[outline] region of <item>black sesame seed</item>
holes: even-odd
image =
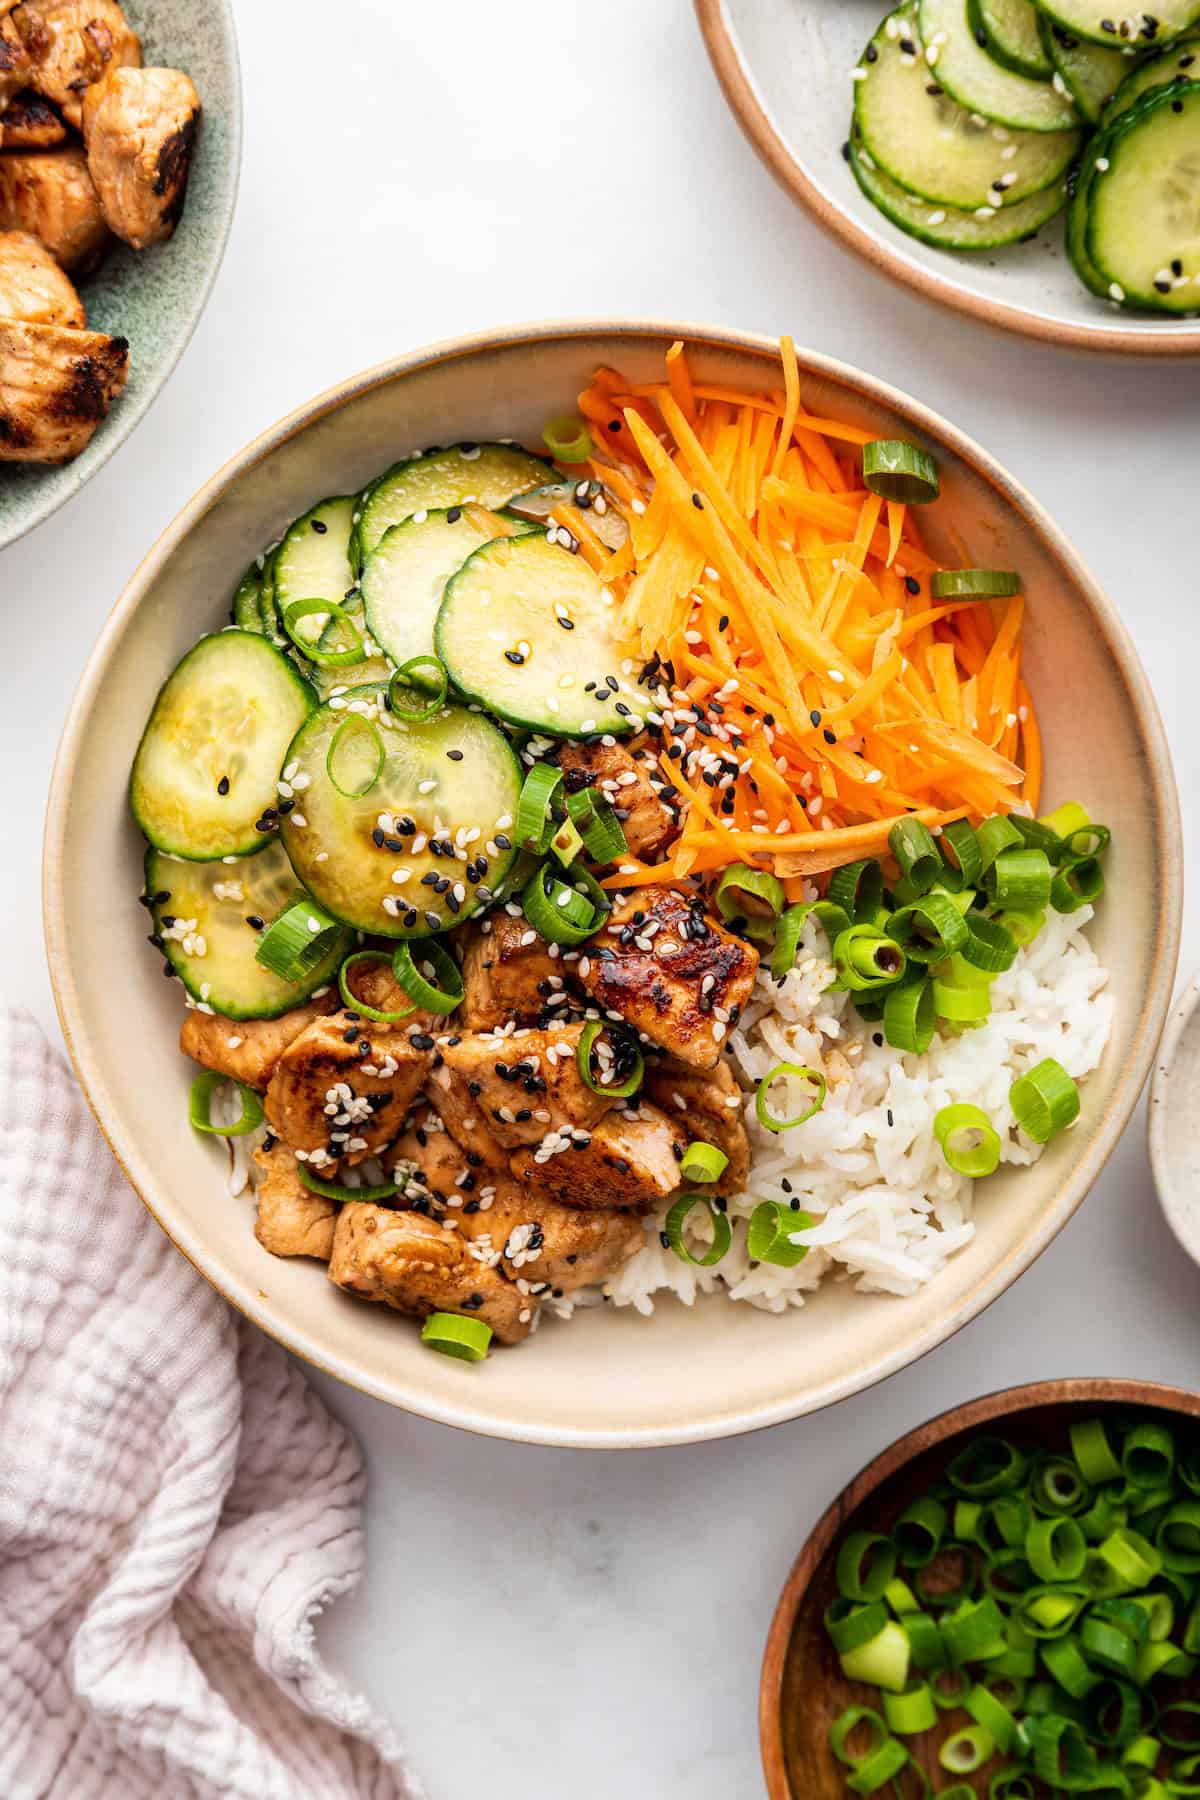
[[[823,731],[823,738],[826,743],[830,745],[836,745],[837,741],[836,734],[831,730],[827,728]]]
[[[493,840],[500,849],[506,850],[511,848],[511,840],[505,835],[498,833]]]
[[[263,931],[265,928],[265,920],[259,915],[246,915],[246,922],[250,927],[256,931]]]
[[[878,59],[878,51],[876,46],[872,43],[867,48],[865,54],[865,60],[871,64],[875,63]]]
[[[520,666],[524,664],[525,658],[521,653],[511,650],[506,650],[504,653],[505,659],[511,664],[515,666]]]
[[[440,915],[430,910],[425,912],[424,917],[431,930],[438,930],[441,926],[442,920]]]
[[[569,618],[561,616],[557,616],[557,621],[561,628],[567,631],[573,631],[575,628],[574,621]]]
[[[608,422],[608,428],[610,432],[617,433],[622,429],[622,421],[619,419],[613,419]]]
[[[358,1035],[356,1027],[352,1027],[343,1032],[343,1041],[349,1044],[356,1042]]]
[[[698,510],[703,510],[703,502],[699,493],[693,492],[691,498],[693,506]]]
[[[326,535],[328,528],[325,522],[315,518],[310,521],[313,531],[319,535]]]
[[[462,511],[461,507],[455,506],[448,509],[446,515],[446,519],[447,523],[452,524],[458,522],[462,515]]]
[[[372,831],[372,839],[377,847],[383,848],[385,843],[385,834],[381,828],[377,827]]]
[[[278,812],[282,817],[294,810],[295,805],[295,801],[291,799],[284,799],[279,802]]]
[[[448,759],[457,762],[462,762],[464,753],[460,750],[456,749],[452,749],[446,752]]]
[[[217,791],[219,795],[224,796],[228,794],[230,790],[230,781],[228,776],[224,775],[220,779],[217,785]]]

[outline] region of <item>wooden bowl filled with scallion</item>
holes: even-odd
[[[1148,1382],[1080,1378],[1032,1384],[967,1403],[916,1429],[881,1454],[833,1501],[791,1571],[771,1626],[762,1675],[759,1728],[770,1800],[847,1800],[875,1794],[897,1800],[1054,1800],[1067,1793],[1159,1800],[1200,1793],[1200,1395]]]

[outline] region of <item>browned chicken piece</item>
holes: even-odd
[[[457,1044],[447,1044],[442,1051],[446,1066],[466,1080],[472,1097],[478,1101],[486,1126],[498,1142],[510,1148],[525,1144],[537,1144],[552,1132],[578,1130],[585,1135],[615,1102],[585,1086],[578,1070],[577,1052],[583,1026],[577,1023],[566,1027],[522,1030],[507,1036],[464,1032]]]
[[[6,151],[50,148],[63,142],[67,134],[65,125],[54,107],[42,97],[29,90],[24,90],[11,101],[0,119],[0,143]]]
[[[719,1061],[724,1039],[752,991],[759,961],[758,952],[719,924],[700,901],[667,887],[646,887],[620,902],[577,966],[579,978],[599,1009],[619,1012],[631,1027],[690,1066],[707,1070]]]
[[[511,1175],[521,1185],[566,1205],[585,1209],[657,1206],[680,1185],[679,1163],[688,1142],[685,1130],[655,1106],[643,1102],[634,1114],[621,1110],[612,1112],[594,1128],[587,1143],[547,1155],[545,1149],[515,1151],[510,1160]]]
[[[0,113],[4,112],[8,103],[27,86],[31,78],[33,65],[28,51],[12,19],[0,15]]]
[[[507,1175],[509,1151],[500,1144],[488,1127],[488,1122],[479,1100],[471,1092],[468,1079],[443,1064],[433,1069],[425,1087],[425,1096],[438,1111],[449,1131],[466,1155],[470,1166],[485,1168]]]
[[[89,164],[107,222],[115,234],[138,251],[171,237],[182,211],[201,109],[197,91],[186,73],[171,69],[117,68],[88,91],[84,99],[83,128]]]
[[[0,319],[0,461],[63,464],[80,454],[126,383],[128,368],[128,341],[93,332]]]
[[[744,1096],[726,1062],[719,1062],[709,1071],[701,1072],[673,1059],[649,1061],[642,1094],[683,1127],[690,1141],[708,1142],[724,1152],[729,1162],[710,1192],[727,1197],[744,1191],[750,1172],[750,1145],[743,1118]]]
[[[276,1144],[269,1151],[255,1150],[254,1159],[262,1171],[256,1190],[257,1205],[256,1238],[271,1254],[282,1257],[309,1256],[328,1263],[332,1249],[337,1203],[309,1191],[300,1180],[294,1154],[282,1144]]]
[[[276,1018],[234,1021],[220,1014],[191,1009],[186,1014],[180,1033],[181,1051],[206,1068],[264,1092],[284,1051],[310,1024],[337,1007],[336,994],[318,1000],[313,1000]]]
[[[61,267],[70,272],[85,271],[96,265],[110,237],[82,147],[69,144],[53,150],[0,154],[0,229],[19,229],[37,236]]]
[[[381,1026],[340,1012],[314,1022],[284,1050],[266,1093],[265,1110],[268,1124],[314,1172],[331,1171],[341,1162],[352,1166],[379,1152],[396,1137],[428,1074],[431,1052],[412,1044],[409,1026]]]
[[[565,991],[561,959],[550,958],[548,942],[530,928],[524,917],[515,918],[499,908],[488,919],[464,932],[463,977],[466,998],[455,1020],[474,1032],[502,1027],[510,1020],[530,1026],[541,1019],[554,995]]]
[[[429,1199],[434,1205],[437,1218],[461,1208],[484,1179],[472,1172],[462,1148],[446,1128],[440,1116],[431,1105],[424,1105],[414,1112],[389,1153],[389,1164],[413,1164],[417,1172],[412,1184],[402,1191],[402,1200],[408,1201]]]
[[[613,806],[622,825],[629,851],[640,858],[653,857],[676,833],[674,817],[660,799],[650,779],[650,763],[641,760],[620,744],[567,744],[563,750],[559,761],[564,774],[564,784],[568,792],[591,786]]]
[[[36,237],[24,232],[0,232],[0,318],[39,324],[58,324],[78,329],[86,327],[85,311],[73,284]]]
[[[78,131],[82,123],[82,104],[86,90],[113,68],[141,65],[141,45],[116,0],[26,0],[14,10],[13,19],[34,65],[30,85],[60,108],[67,122]]]
[[[328,1278],[344,1290],[422,1319],[435,1312],[453,1312],[482,1319],[501,1343],[516,1344],[527,1336],[534,1322],[536,1302],[500,1272],[477,1258],[458,1230],[447,1230],[419,1213],[391,1211],[367,1201],[343,1205],[336,1223]]]

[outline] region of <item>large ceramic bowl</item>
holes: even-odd
[[[567,408],[597,362],[616,363],[642,381],[661,370],[665,347],[682,335],[704,380],[751,387],[781,382],[777,347],[759,337],[678,326],[598,324],[524,327],[435,347],[355,377],[311,402],[241,452],[184,510],[140,567],[103,629],[70,713],[50,792],[44,874],[48,953],[64,1031],[89,1100],[136,1189],[180,1248],[235,1305],[298,1353],[368,1393],[439,1420],[514,1439],[579,1446],[644,1446],[735,1434],[827,1405],[910,1363],[966,1323],[1028,1267],[1078,1206],[1116,1143],[1143,1083],[1171,990],[1180,912],[1179,824],[1172,773],[1155,705],[1119,617],[1048,518],[996,464],[953,427],[870,376],[809,353],[800,357],[806,404],[884,434],[925,440],[940,461],[944,498],[927,525],[936,550],[957,532],[983,564],[1021,569],[1029,598],[1028,671],[1044,719],[1050,797],[1095,796],[1115,834],[1110,890],[1096,936],[1118,999],[1114,1040],[1084,1093],[1082,1121],[1030,1171],[996,1177],[978,1208],[978,1237],[917,1299],[896,1300],[829,1286],[809,1307],[781,1319],[715,1298],[688,1310],[672,1300],[647,1321],[631,1311],[585,1310],[567,1326],[548,1320],[536,1338],[475,1368],[424,1351],[412,1326],[334,1291],[317,1265],[272,1260],[253,1239],[250,1203],[227,1196],[224,1153],[190,1131],[185,1104],[188,1068],[176,1053],[181,998],[146,947],[138,837],[126,810],[126,776],[158,685],[198,632],[224,621],[230,593],[250,557],[320,496],[353,489],[412,445],[508,435],[534,440],[545,417]]]
[[[137,427],[173,371],[202,314],[222,260],[235,208],[241,157],[241,88],[237,44],[230,0],[124,0],[125,11],[142,38],[145,64],[182,67],[192,76],[204,108],[183,218],[170,242],[138,254],[120,244],[107,255],[99,272],[80,284],[90,328],[126,337],[131,345],[129,378],[125,390],[82,454],[64,467],[0,464],[0,550],[45,520],[86,484]]]
[[[993,252],[954,255],[926,245],[901,232],[865,199],[842,157],[852,106],[851,72],[889,7],[883,0],[693,0],[711,60],[731,108],[766,166],[819,224],[880,273],[923,296],[981,322],[1064,347],[1118,354],[1175,357],[1200,353],[1200,321],[1121,312],[1086,291],[1073,272],[1062,244],[1062,222],[1055,221],[1029,243]]]

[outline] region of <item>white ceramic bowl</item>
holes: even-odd
[[[1156,1055],[1147,1116],[1149,1150],[1159,1198],[1169,1224],[1180,1244],[1195,1261],[1200,1262],[1200,1136],[1197,1132],[1197,1120],[1200,1116],[1200,973],[1186,985],[1172,1009]]]
[[[602,323],[519,328],[436,347],[358,376],[311,402],[240,453],[184,510],[139,568],[103,629],[70,713],[50,792],[43,879],[48,953],[64,1031],[89,1100],[132,1182],[175,1243],[236,1306],[295,1351],[365,1392],[445,1422],[530,1442],[612,1447],[681,1442],[738,1433],[830,1404],[907,1365],[966,1323],[1028,1267],[1073,1212],[1109,1156],[1146,1076],[1173,982],[1181,899],[1179,831],[1173,776],[1154,702],[1120,620],[1053,525],[1013,481],[954,428],[871,377],[801,351],[804,394],[812,410],[929,444],[940,464],[944,497],[926,526],[936,553],[956,531],[986,564],[1021,569],[1030,601],[1025,654],[1047,741],[1048,795],[1095,797],[1115,833],[1110,893],[1095,935],[1118,999],[1115,1039],[1084,1092],[1082,1121],[1031,1170],[998,1175],[979,1199],[977,1240],[914,1300],[868,1297],[831,1285],[808,1307],[780,1319],[715,1297],[692,1310],[665,1301],[652,1318],[597,1308],[475,1368],[427,1352],[410,1323],[334,1291],[318,1264],[273,1260],[253,1239],[251,1202],[226,1194],[224,1151],[190,1131],[184,1101],[191,1069],[176,1052],[181,997],[146,946],[138,836],[125,805],[129,764],[159,683],[200,631],[223,621],[231,591],[250,557],[321,495],[352,490],[415,444],[504,435],[535,439],[544,418],[565,408],[600,361],[647,380],[674,337],[686,337],[701,378],[744,386],[779,384],[778,349],[764,338],[673,325]]]
[[[890,5],[884,0],[694,0],[712,62],[729,103],[760,156],[784,186],[832,234],[886,277],[980,322],[1067,347],[1120,354],[1175,357],[1200,353],[1200,322],[1123,313],[1091,295],[1075,277],[1062,244],[1062,221],[1054,221],[1031,243],[993,252],[955,255],[925,245],[904,234],[867,201],[841,157],[853,107],[851,73]]]

